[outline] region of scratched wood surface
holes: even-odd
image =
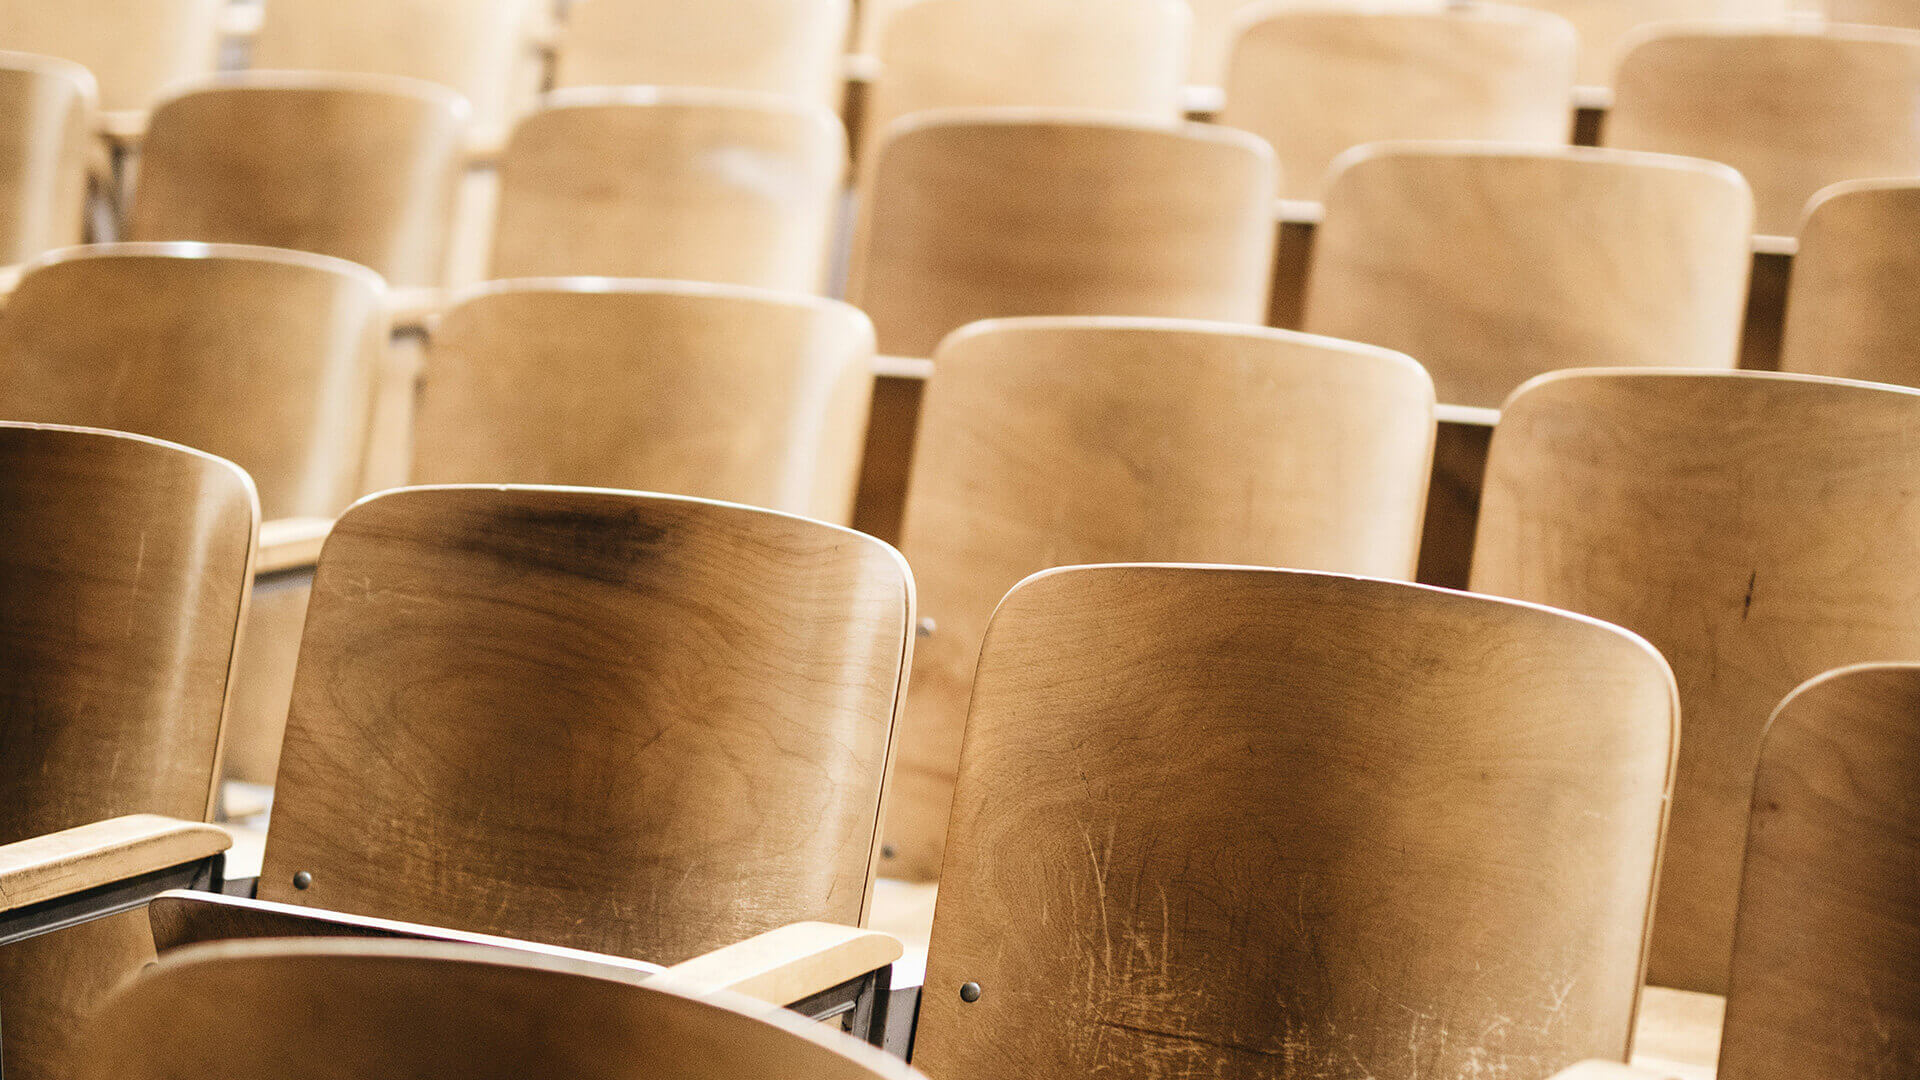
[[[1065,569],[1029,579],[1001,605],[982,651],[932,935],[915,1062],[933,1078],[1140,1075],[1387,1077],[1497,1075],[1542,1076],[1584,1057],[1626,1057],[1679,718],[1670,673],[1646,642],[1598,622],[1526,605],[1401,583],[1282,570],[1125,566]]]

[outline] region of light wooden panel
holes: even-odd
[[[1593,150],[1394,143],[1359,148],[1337,165],[1313,252],[1303,326],[1308,331],[1369,342],[1408,353],[1430,368],[1443,403],[1494,408],[1522,381],[1546,371],[1580,366],[1733,366],[1736,360],[1750,261],[1751,193],[1727,167],[1688,159]]]
[[[859,923],[867,902],[891,728],[910,643],[912,581],[899,554],[874,539],[818,522],[727,504],[579,488],[411,488],[362,501],[335,525],[315,578],[259,888],[259,898],[416,922],[671,963],[797,920]]]
[[[0,265],[18,264],[52,249],[82,242],[90,168],[95,159],[96,91],[94,79],[84,68],[67,61],[21,53],[0,52]]]
[[[1676,27],[1641,42],[1623,59],[1603,139],[1610,146],[1696,155],[1724,162],[1740,170],[1753,186],[1758,206],[1756,232],[1791,236],[1808,201],[1822,187],[1845,180],[1920,175],[1920,125],[1914,122],[1914,101],[1920,97],[1920,32],[1864,27],[1833,27],[1825,32],[1704,25]]]
[[[496,284],[471,295],[445,315],[434,330],[414,443],[415,483],[491,482],[556,483],[648,490],[748,503],[844,524],[850,518],[873,387],[873,330],[863,314],[839,302],[723,286],[555,279]]]
[[[1155,320],[1025,319],[975,325],[949,339],[936,355],[913,466],[904,545],[924,591],[923,624],[888,818],[888,877],[938,877],[974,666],[989,617],[1005,592],[1030,573],[1060,565],[1128,560],[1170,560],[1302,567],[1405,578],[1413,574],[1434,438],[1432,383],[1415,362],[1383,350],[1271,330]]]
[[[1825,0],[1824,7],[1829,18],[1836,22],[1876,25],[1920,29],[1920,3],[1915,0]]]
[[[559,39],[555,71],[557,86],[619,85],[693,86],[763,92],[830,109],[839,109],[843,89],[842,60],[850,12],[849,0],[637,0],[578,0],[570,5]]]
[[[1920,879],[1920,666],[1875,665],[1838,670],[1796,690],[1774,715],[1762,746],[1740,894],[1721,1068],[1724,1080],[1778,1080],[1808,1076],[1895,1076],[1920,1074],[1920,897],[1913,884]]]
[[[87,67],[98,79],[101,107],[112,112],[149,108],[171,84],[212,72],[216,59],[219,17],[226,0],[35,0],[0,1],[0,42],[5,48],[63,58]]]
[[[1920,179],[1851,182],[1828,188],[1815,198],[1802,227],[1790,280],[1781,366],[1784,370],[1920,386],[1920,305],[1915,302],[1916,282],[1920,282]]]
[[[1255,133],[1273,144],[1280,162],[1282,198],[1317,201],[1323,197],[1327,170],[1338,154],[1361,143],[1399,139],[1446,139],[1565,145],[1573,128],[1571,99],[1577,42],[1572,26],[1558,17],[1514,7],[1475,5],[1439,11],[1253,9],[1261,18],[1242,29],[1228,73],[1221,123]]]
[[[463,140],[468,108],[456,94],[432,84],[393,77],[264,72],[228,75],[179,94],[156,109],[144,145],[126,236],[135,241],[194,241],[275,246],[339,257],[367,266],[396,286],[437,286],[444,275],[454,195],[464,161]]]
[[[1803,680],[1837,666],[1872,659],[1920,659],[1920,435],[1920,392],[1790,374],[1673,372],[1565,372],[1536,381],[1508,402],[1491,448],[1472,579],[1473,589],[1545,603],[1612,621],[1645,635],[1674,664],[1685,718],[1669,843],[1651,946],[1653,984],[1717,993],[1725,991],[1743,843],[1762,729],[1777,701]]]
[[[1191,47],[1190,81],[1201,86],[1218,86],[1224,81],[1236,36],[1243,27],[1269,13],[1295,9],[1316,9],[1324,11],[1336,7],[1355,8],[1356,4],[1329,4],[1321,0],[1200,0],[1188,0],[1194,19]],[[1449,6],[1448,0],[1366,0],[1365,9],[1372,12],[1439,11]]]
[[[1543,1076],[1582,1057],[1626,1056],[1678,724],[1670,673],[1646,642],[1602,624],[1527,605],[1372,579],[1258,569],[1123,566],[1069,569],[1029,579],[999,607],[982,652],[932,937],[914,1061],[932,1077],[1164,1076]]]
[[[495,278],[579,274],[705,280],[816,293],[824,287],[840,204],[846,145],[840,122],[824,109],[760,95],[719,91],[635,89],[561,92],[517,128],[505,149],[491,270]]]
[[[1245,133],[1201,125],[1178,126],[1014,110],[939,113],[902,122],[882,148],[856,236],[848,298],[874,318],[882,353],[926,357],[948,332],[977,319],[1027,315],[1107,315],[1203,318],[1258,324],[1265,319],[1275,240],[1270,200],[1277,183],[1270,147]]]
[[[1618,62],[1642,29],[1652,24],[1684,19],[1727,19],[1772,20],[1784,18],[1792,6],[1788,0],[1512,0],[1517,3],[1546,10],[1569,19],[1578,29],[1583,46],[1578,79],[1587,86],[1612,87]]]

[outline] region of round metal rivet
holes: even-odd
[[[293,877],[293,884],[296,889],[303,890],[310,888],[312,881],[312,873],[303,870],[296,873]]]
[[[982,989],[977,982],[965,982],[960,989],[960,996],[964,1003],[976,1003],[981,997]]]
[[[887,844],[883,844],[881,854],[884,859],[894,859],[897,855],[897,850],[893,845]]]
[[[936,632],[937,626],[935,622],[932,618],[923,618],[918,621],[916,629],[918,638],[927,638],[932,636]]]

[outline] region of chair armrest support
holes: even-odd
[[[22,939],[138,906],[165,889],[200,882],[217,883],[222,855],[231,844],[231,837],[219,826],[145,814],[114,818],[0,847],[0,943]]]
[[[800,922],[780,928],[671,966],[660,976],[685,989],[730,991],[776,1005],[789,1005],[884,968],[900,958],[905,950],[896,938],[880,932],[820,922]]]

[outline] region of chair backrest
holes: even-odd
[[[1436,11],[1299,9],[1295,0],[1253,8],[1234,45],[1219,122],[1256,133],[1274,145],[1280,164],[1283,198],[1320,200],[1329,166],[1340,153],[1361,143],[1398,139],[1441,139],[1565,145],[1571,136],[1573,79],[1577,42],[1572,26],[1558,17],[1521,8],[1478,4]]]
[[[250,64],[258,69],[340,72],[409,77],[455,89],[472,104],[476,130],[503,132],[513,112],[531,96],[533,51],[530,39],[537,0],[273,0],[265,5],[262,23],[252,42]]]
[[[1782,370],[1920,386],[1920,304],[1915,303],[1914,283],[1920,280],[1920,179],[1847,182],[1824,190],[1817,196],[1804,219],[1791,274],[1780,364]]]
[[[1673,27],[1641,39],[1620,63],[1613,104],[1603,132],[1607,146],[1695,155],[1733,165],[1751,182],[1757,201],[1756,232],[1790,235],[1808,201],[1819,189],[1844,180],[1920,175],[1920,125],[1914,121],[1914,101],[1920,97],[1920,31],[1838,25],[1818,32],[1708,24]]]
[[[860,923],[870,896],[881,789],[911,641],[912,582],[903,559],[883,542],[825,523],[722,503],[591,489],[491,487],[407,488],[363,500],[339,519],[319,560],[298,666],[258,897],[671,963],[797,920]]]
[[[554,483],[667,492],[762,506],[843,524],[850,520],[872,394],[874,347],[872,325],[860,311],[837,301],[685,282],[604,282],[557,279],[496,283],[471,293],[444,315],[433,330],[413,446],[415,483]]]
[[[558,42],[555,73],[557,86],[620,85],[693,86],[769,93],[838,112],[844,87],[842,67],[850,8],[848,0],[623,0],[576,0],[570,6]]]
[[[828,272],[846,157],[846,135],[837,118],[818,106],[730,91],[633,89],[564,91],[547,97],[547,106],[519,123],[504,152],[491,269],[495,278],[572,275],[668,278],[714,281],[802,292],[821,292]]]
[[[380,280],[362,267],[306,253],[228,246],[126,244],[67,249],[31,266],[9,298],[0,325],[0,418],[112,428],[180,442],[234,461],[254,477],[267,518],[334,515],[359,494],[374,375],[385,353],[388,323]]]
[[[154,812],[197,821],[211,812],[219,739],[237,629],[249,588],[251,555],[258,518],[252,483],[238,467],[210,455],[144,437],[89,429],[0,423],[0,605],[0,791],[0,845],[125,814]]]
[[[368,266],[395,286],[436,286],[444,277],[454,195],[464,163],[463,135],[468,107],[456,94],[433,84],[387,76],[256,72],[223,76],[173,97],[155,110],[145,142],[126,234],[133,240],[258,244],[330,255]]]
[[[97,78],[101,107],[114,112],[150,108],[171,84],[209,74],[214,68],[218,49],[220,16],[226,0],[58,0],[0,0],[0,43],[9,49],[59,57],[85,66]]]
[[[930,115],[900,122],[882,147],[857,229],[848,296],[874,319],[882,353],[925,357],[951,331],[978,319],[1028,315],[1122,315],[1264,323],[1273,269],[1275,168],[1270,147],[1247,133],[1205,125],[1164,126],[1140,122],[1006,110]]]
[[[978,324],[953,335],[940,347],[924,404],[906,514],[904,543],[924,590],[927,635],[919,642],[887,821],[890,877],[937,877],[976,657],[994,605],[1022,577],[1058,565],[1123,560],[1168,560],[1291,566],[1410,579],[1415,567],[1435,432],[1432,383],[1416,362],[1384,350],[1276,330],[1160,320],[1033,318]]]
[[[405,941],[269,940],[222,942],[174,950],[121,989],[103,1008],[75,1080],[152,1080],[232,1070],[233,1075],[328,1080],[405,1076],[418,1080],[517,1080],[524,1077],[592,1077],[601,1080],[760,1080],[774,1075],[828,1080],[916,1080],[913,1069],[852,1038],[733,995],[696,996],[620,977],[599,967],[469,945]]]
[[[83,68],[68,61],[28,54],[0,52],[0,265],[18,265],[51,249],[81,243],[91,166],[95,154],[96,92],[93,77]]]
[[[1785,1080],[1792,1077],[1912,1076],[1920,1073],[1920,899],[1913,885],[1920,877],[1920,665],[1859,665],[1821,676],[1792,693],[1774,715],[1762,746],[1748,835],[1718,1076],[1730,1080]]]
[[[1441,11],[1449,6],[1449,0],[1368,0],[1363,4],[1330,4],[1316,0],[1187,0],[1194,16],[1189,77],[1192,83],[1203,86],[1219,86],[1225,79],[1234,40],[1242,26],[1260,9],[1286,6],[1303,9],[1362,8],[1371,12]]]
[[[1725,166],[1681,158],[1595,150],[1390,143],[1359,148],[1337,163],[1315,243],[1302,323],[1308,331],[1367,342],[1406,352],[1430,368],[1443,403],[1496,408],[1524,380],[1548,370],[1588,366],[1735,366],[1750,265],[1751,195],[1739,176]]]
[[[1647,643],[1616,628],[1559,612],[1422,586],[1296,571],[1217,567],[1113,566],[1063,569],[1027,580],[1001,603],[982,649],[913,1053],[928,1076],[991,1079],[1156,1072],[1168,1076],[1542,1076],[1583,1056],[1624,1058],[1632,1025],[1678,723],[1671,674]]]
[[[1651,24],[1686,19],[1731,19],[1764,20],[1780,19],[1787,15],[1793,0],[1509,0],[1516,3],[1549,11],[1572,21],[1579,33],[1582,46],[1578,77],[1583,85],[1605,87],[1612,85],[1623,51],[1630,46],[1636,30]]]
[[[1783,695],[1811,675],[1859,661],[1920,659],[1920,405],[1920,391],[1768,372],[1561,372],[1532,382],[1510,400],[1492,441],[1471,580],[1473,590],[1549,604],[1611,621],[1645,635],[1674,665],[1685,719],[1674,808],[1653,936],[1650,980],[1657,985],[1724,994],[1753,772],[1766,719]]]
[[[1840,23],[1865,24],[1920,29],[1920,3],[1915,0],[1826,0],[1825,7],[1827,15],[1832,21]]]
[[[896,10],[887,19],[877,46],[881,68],[863,125],[871,146],[900,118],[931,110],[1006,107],[1100,110],[1170,123],[1181,116],[1191,14],[1180,0],[919,0]]]

